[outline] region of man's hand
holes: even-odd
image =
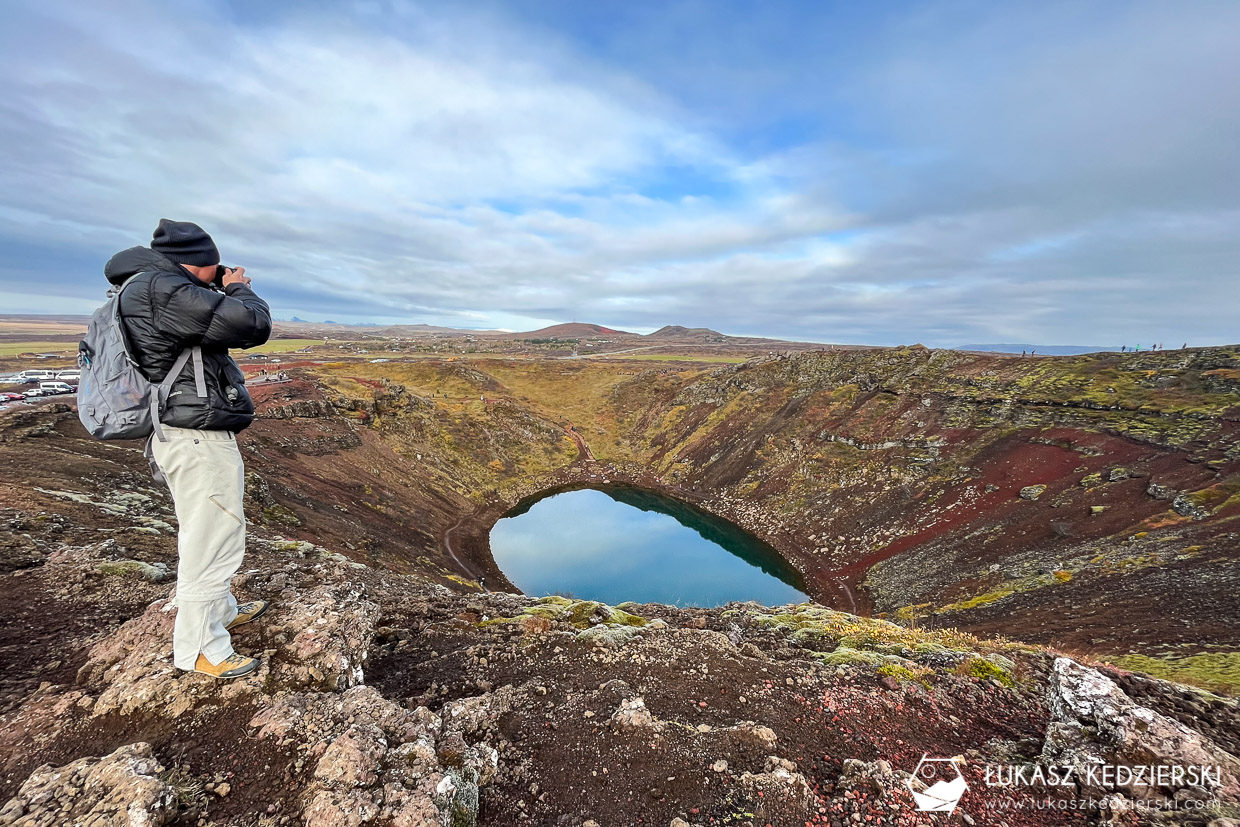
[[[222,283],[225,288],[231,284],[243,284],[248,287],[251,283],[251,279],[245,276],[245,267],[236,267],[238,268],[229,269],[222,279]]]

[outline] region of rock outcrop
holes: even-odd
[[[1240,760],[1197,730],[1132,701],[1113,681],[1098,671],[1065,658],[1055,660],[1050,685],[1049,704],[1052,715],[1040,760],[1049,767],[1070,768],[1082,794],[1099,799],[1117,794],[1132,800],[1178,802],[1240,799]],[[1152,770],[1140,775],[1113,769],[1122,767],[1139,771],[1145,768],[1168,768],[1156,784]],[[1205,767],[1209,773],[1189,772]]]
[[[82,758],[60,767],[42,766],[27,779],[16,796],[0,809],[0,823],[17,827],[60,827],[71,824],[87,827],[157,827],[170,823],[177,814],[175,790],[159,777],[165,768],[154,758],[149,743],[136,743],[122,747],[102,758]]]

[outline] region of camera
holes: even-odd
[[[223,278],[227,275],[231,268],[228,268],[221,264],[217,265],[215,276],[211,284],[218,289],[223,289]]]

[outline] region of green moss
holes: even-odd
[[[893,663],[886,663],[877,669],[878,674],[896,678],[902,681],[917,681],[920,676],[912,670],[902,665]]]
[[[585,628],[590,625],[589,621],[604,605],[591,601],[581,601],[568,606],[566,612],[562,613],[562,618],[577,628]]]
[[[997,601],[1022,590],[1020,586],[1022,581],[1009,581],[992,590],[967,599],[943,606],[940,611],[950,611],[974,609]]]
[[[117,562],[102,562],[96,565],[96,570],[102,574],[109,576],[119,576],[140,577],[144,577],[144,568],[143,564],[137,561],[121,561]]]
[[[1102,484],[1102,477],[1101,473],[1091,473],[1082,478],[1080,482],[1081,486],[1088,488]]]
[[[803,604],[794,611],[771,615],[760,613],[752,616],[751,621],[756,625],[782,631],[805,642],[816,640],[839,641],[839,648],[870,651],[881,658],[881,651],[894,652],[915,651],[922,646],[946,652],[971,653],[987,647],[992,648],[1006,644],[986,643],[972,635],[953,629],[922,630],[910,628],[876,618],[864,618],[812,604]]]
[[[1069,582],[1074,574],[1067,570],[1057,570],[1051,574],[1032,576],[1005,582],[982,594],[943,606],[936,611],[941,613],[973,609],[991,604],[1014,594]]]
[[[1205,653],[1183,657],[1154,657],[1132,654],[1121,657],[1112,662],[1124,669],[1143,672],[1158,678],[1199,687],[1217,693],[1231,695],[1240,695],[1240,651],[1216,653]]]
[[[271,523],[275,523],[292,527],[301,525],[301,521],[294,512],[282,505],[278,504],[273,504],[262,509],[261,514],[265,522]]]
[[[616,624],[631,627],[642,627],[647,625],[648,621],[641,617],[621,610],[617,608],[611,608],[607,616],[606,622],[610,624]]]
[[[561,612],[557,609],[552,607],[538,606],[532,606],[526,608],[521,614],[521,616],[532,616],[552,620],[556,620],[559,616]]]
[[[994,679],[1004,686],[1009,687],[1013,686],[1014,682],[1010,671],[986,658],[975,657],[967,660],[961,666],[962,674],[981,679]]]
[[[533,605],[525,607],[517,616],[509,618],[498,618],[483,623],[490,624],[516,622],[525,617],[537,617],[549,620],[566,622],[578,629],[586,629],[592,626],[591,620],[597,615],[602,623],[627,627],[645,627],[649,621],[637,615],[595,601],[578,601],[556,595],[539,598]]]

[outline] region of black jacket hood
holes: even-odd
[[[147,247],[136,246],[117,253],[105,264],[104,273],[108,281],[115,286],[123,284],[126,280],[140,272],[158,272],[181,273],[187,272],[163,255]]]

